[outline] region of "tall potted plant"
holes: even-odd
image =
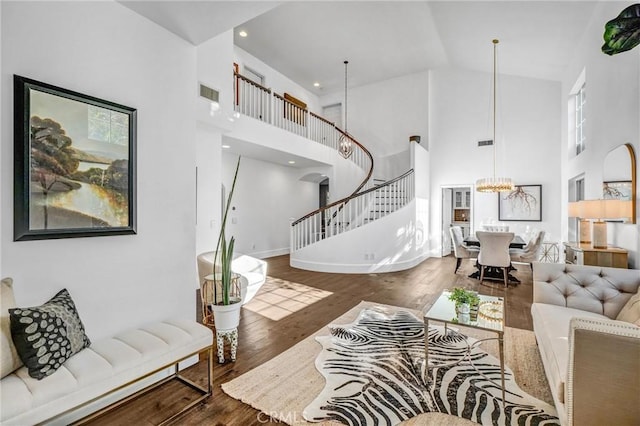
[[[242,297],[240,283],[240,275],[233,272],[231,267],[233,259],[233,254],[235,239],[233,236],[227,242],[226,231],[226,224],[229,211],[237,180],[240,163],[240,156],[237,163],[233,180],[224,208],[224,212],[214,256],[212,275],[207,277],[213,285],[213,295],[211,308],[213,313],[215,328],[220,331],[231,330],[237,328],[239,322]]]

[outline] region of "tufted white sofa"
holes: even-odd
[[[172,379],[181,380],[199,391],[202,395],[168,420],[172,420],[212,394],[213,334],[210,329],[194,321],[177,319],[152,323],[145,326],[124,331],[112,337],[95,341],[88,347],[73,355],[54,373],[40,380],[31,377],[24,365],[0,379],[0,425],[25,425],[38,424],[46,421],[56,424],[65,424],[101,407],[125,396],[135,390],[146,390]],[[208,357],[208,381],[205,387],[194,384],[180,376],[178,363],[194,356],[207,353]],[[0,302],[2,309],[2,321],[7,321],[2,327],[2,342],[3,356],[13,357],[10,346],[11,336],[8,326],[8,308],[16,307],[10,280],[2,280]],[[21,364],[12,359],[13,369]],[[76,411],[82,407],[89,408],[82,411]],[[137,386],[133,390],[130,385]]]
[[[616,319],[624,308],[626,317],[629,308],[624,306],[633,304],[635,309],[640,308],[640,302],[635,304],[640,285],[640,270],[634,270],[577,265],[544,263],[535,262],[533,266],[533,302],[531,309],[534,330],[545,371],[562,425],[640,425],[640,326],[640,320],[636,319],[633,323]]]

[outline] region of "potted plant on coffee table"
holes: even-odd
[[[476,292],[462,288],[457,287],[452,289],[449,295],[449,300],[454,301],[455,303],[457,313],[465,314],[469,314],[471,306],[478,305],[480,300]]]
[[[203,289],[203,303],[208,303],[213,315],[216,331],[226,331],[236,329],[239,324],[242,297],[240,281],[240,275],[231,270],[235,240],[233,236],[227,242],[226,231],[226,223],[237,179],[240,163],[239,156],[232,184],[226,203],[213,261],[212,274],[205,277],[205,285]]]

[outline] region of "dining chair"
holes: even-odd
[[[478,254],[480,250],[478,248],[467,246],[464,242],[462,230],[460,226],[451,226],[450,229],[450,233],[453,244],[455,257],[456,257],[456,266],[454,272],[456,274],[462,259],[471,258],[477,258]]]
[[[509,232],[509,226],[507,225],[482,225],[482,229],[483,231],[492,232]]]
[[[508,286],[508,271],[511,265],[511,259],[509,251],[509,246],[514,237],[514,233],[510,232],[495,232],[477,231],[476,236],[480,243],[480,250],[478,256],[478,262],[480,269],[480,283],[483,283],[486,268],[490,267],[501,268],[503,273],[505,287]]]
[[[512,263],[513,262],[522,263],[528,263],[532,269],[532,263],[539,260],[541,253],[542,249],[542,245],[545,235],[545,231],[538,231],[537,235],[534,235],[527,245],[522,249],[513,249],[509,250]]]

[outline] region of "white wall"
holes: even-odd
[[[605,23],[619,14],[629,4],[622,2],[600,2],[580,44],[574,51],[574,55],[562,81],[562,148],[563,170],[562,178],[563,224],[563,235],[567,235],[567,216],[566,203],[568,199],[568,180],[583,173],[585,177],[585,199],[602,198],[602,178],[604,158],[609,151],[625,143],[633,144],[636,158],[640,158],[640,132],[638,125],[640,114],[640,57],[639,48],[610,57],[600,51],[603,43],[602,35]],[[576,157],[569,150],[569,146],[573,146],[573,141],[568,139],[569,127],[566,110],[570,91],[583,69],[585,70],[587,98],[586,109],[586,150]],[[608,237],[609,243],[629,250],[630,266],[636,268],[640,268],[640,216],[636,216],[636,224],[608,224]],[[640,195],[640,182],[636,182],[636,193]]]
[[[195,273],[194,249],[195,191],[194,168],[195,146],[194,106],[195,90],[195,48],[116,2],[3,2],[1,27],[2,75],[1,189],[1,259],[5,275],[14,277],[17,302],[22,305],[41,304],[65,286],[70,291],[90,337],[96,339],[133,326],[166,317],[195,318],[194,294],[190,282]],[[12,77],[13,73],[136,108],[138,113],[137,150],[137,235],[12,242],[13,131]]]
[[[2,227],[3,210],[4,209],[0,208],[0,280],[3,276],[1,248],[3,238],[3,225]],[[3,86],[1,78],[2,78],[0,73],[0,100],[4,99],[3,94]],[[3,121],[0,116],[0,135],[4,135],[3,130]],[[3,194],[3,186],[4,185],[0,184],[0,207]],[[0,2],[0,24],[2,21],[2,14],[3,6],[2,2]],[[2,69],[2,52],[0,48],[0,71]],[[0,147],[0,164],[2,164],[2,152],[5,150]],[[0,47],[2,46],[2,32],[0,27]],[[0,173],[0,177],[2,176]]]
[[[196,132],[197,204],[197,216],[195,236],[195,249],[197,254],[214,250],[218,237],[221,221],[221,142],[222,134],[215,128],[206,126],[202,122],[198,122]],[[195,289],[200,287],[196,276],[194,276],[193,285]]]
[[[560,130],[559,83],[528,78],[500,75],[498,79],[497,114],[497,174],[512,177],[516,185],[542,184],[542,222],[509,222],[511,228],[518,232],[525,232],[527,226],[545,230],[552,240],[559,240],[561,231]],[[430,72],[430,128],[429,133],[431,161],[431,238],[432,254],[437,257],[440,253],[441,219],[441,186],[473,185],[478,178],[491,176],[493,172],[492,147],[477,147],[477,141],[492,137],[490,74],[452,69],[443,69]],[[486,194],[473,191],[473,222],[476,226],[486,219],[498,220],[498,197],[496,193]]]
[[[289,253],[291,218],[299,218],[317,208],[319,201],[319,184],[299,180],[306,173],[305,169],[284,166],[242,156],[235,190],[227,222],[227,238],[235,237],[235,251],[262,258]],[[228,192],[231,188],[238,156],[233,154],[222,153],[222,167],[223,183]]]
[[[233,117],[234,108],[233,75],[233,29],[197,45],[197,82],[219,91],[219,100],[220,110],[212,115],[209,101],[198,96],[197,109],[197,120],[210,126],[214,126],[221,132],[229,131],[233,126],[233,122],[228,119]]]
[[[198,82],[219,91],[219,110],[212,113],[210,101],[200,97],[196,100],[196,148],[195,165],[197,169],[197,222],[195,230],[196,254],[214,250],[219,233],[221,221],[221,196],[222,168],[221,151],[222,135],[231,131],[236,124],[233,120],[234,103],[232,66],[233,60],[233,31],[230,30],[197,46],[197,76]],[[200,287],[195,274],[191,285],[195,288]]]
[[[271,89],[282,97],[286,93],[306,103],[308,109],[318,115],[322,115],[322,108],[317,96],[263,62],[237,46],[234,46],[234,60],[240,67],[240,74],[243,74],[244,67],[247,66],[265,77],[264,86]]]
[[[426,146],[428,142],[429,116],[428,112],[429,84],[428,72],[424,71],[367,85],[348,88],[348,100],[347,107],[348,119],[347,124],[349,133],[357,140],[370,150],[376,159],[407,150],[410,136],[419,134],[422,138],[422,144]],[[320,100],[323,105],[329,105],[344,101],[344,92],[337,92],[323,96]]]
[[[410,151],[410,144],[407,144],[406,150],[398,153],[375,159],[374,178],[389,180],[401,175],[411,169],[412,167]]]
[[[409,149],[411,166],[414,170],[415,190],[415,222],[416,224],[414,232],[414,250],[413,254],[414,258],[426,259],[430,255],[431,245],[429,236],[430,212],[433,196],[431,192],[430,185],[431,156],[424,146],[411,141]]]

